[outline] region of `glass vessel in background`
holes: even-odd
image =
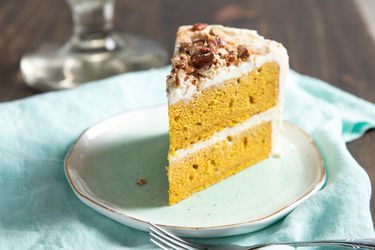
[[[114,0],[68,0],[70,6],[72,10],[74,27],[74,33],[70,41],[61,47],[51,44],[44,44],[34,52],[24,55],[21,60],[21,73],[26,83],[32,88],[44,91],[49,90],[68,89],[89,81],[99,79],[129,71],[133,71],[155,67],[159,67],[165,64],[167,59],[167,52],[154,42],[149,40],[128,34],[114,33],[113,25]]]

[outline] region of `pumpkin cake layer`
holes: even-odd
[[[226,178],[239,172],[245,168],[269,157],[271,146],[271,122],[267,122],[245,131],[240,134],[233,137],[229,136],[224,140],[202,149],[183,158],[170,162],[168,175],[169,183],[169,203],[172,205],[190,196],[194,193],[202,190]]]
[[[278,85],[279,75],[279,67],[277,63],[273,62],[269,62],[245,75],[241,77],[228,80],[223,83],[219,86],[214,86],[203,90],[201,94],[189,102],[181,101],[175,104],[169,106],[170,142],[170,154],[173,154],[177,150],[206,139],[216,132],[228,127],[232,127],[244,121],[253,115],[264,111],[275,106],[277,102],[279,91]]]
[[[277,135],[281,125],[281,109],[282,101],[281,94],[288,70],[288,56],[286,50],[281,44],[264,38],[255,31],[200,23],[190,26],[183,26],[178,29],[175,50],[172,60],[172,69],[167,78],[167,86],[170,146],[168,155],[169,165],[167,169],[169,186],[169,204],[173,205],[210,186],[260,161],[268,158],[273,152]]]

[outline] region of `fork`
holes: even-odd
[[[343,240],[331,240],[309,241],[290,242],[274,243],[268,243],[260,244],[249,246],[242,246],[231,244],[223,244],[219,245],[198,243],[189,241],[176,236],[173,234],[152,223],[149,223],[150,241],[157,245],[162,249],[190,250],[202,249],[207,250],[252,250],[259,249],[263,247],[272,246],[290,246],[294,247],[329,246],[335,246],[348,248],[355,249],[375,249],[375,239],[361,239],[351,240],[347,239]]]

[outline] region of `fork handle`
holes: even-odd
[[[370,249],[375,250],[375,238],[370,238],[372,239],[355,239],[333,240],[328,240],[310,241],[288,242],[280,243],[268,244],[264,244],[258,246],[260,247],[275,245],[286,245],[295,247],[299,247],[320,246],[339,246],[354,249]],[[256,249],[254,248],[248,248],[251,249]]]

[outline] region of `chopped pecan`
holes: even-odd
[[[185,65],[187,66],[184,68],[186,72],[186,74],[190,74],[194,72],[196,70],[194,68],[189,65]]]
[[[212,49],[208,47],[204,46],[197,46],[194,54],[203,54],[207,53],[212,52]]]
[[[174,76],[173,78],[172,74],[171,74],[167,76],[167,80],[166,80],[169,85],[172,85],[174,82]]]
[[[227,62],[227,66],[228,66],[232,64],[236,61],[236,56],[230,53],[230,54],[225,55],[225,57],[224,57]]]
[[[192,26],[192,31],[200,31],[206,28],[208,25],[204,23],[197,23]]]
[[[206,52],[208,53],[200,54],[196,54],[192,56],[192,62],[191,60],[192,65],[198,69],[204,68],[208,68],[212,65],[214,57],[214,53],[212,52]]]
[[[237,52],[238,58],[245,59],[249,57],[250,55],[247,48],[245,46],[239,45],[237,48]]]
[[[207,42],[208,46],[212,49],[216,50],[218,45],[218,43],[216,39],[209,39]]]
[[[205,30],[202,32],[194,32],[189,39],[185,40],[180,45],[177,52],[172,61],[173,69],[171,73],[174,77],[167,80],[177,86],[179,86],[182,81],[189,82],[194,85],[198,83],[199,79],[204,77],[211,78],[216,72],[218,67],[237,65],[254,53],[242,45],[239,45],[235,42],[231,40],[222,32],[220,30],[208,29],[207,24],[201,23],[197,23],[192,26],[191,31],[200,31]]]
[[[179,52],[183,52],[187,53],[189,45],[189,43],[183,42],[185,43],[181,43],[179,49],[178,50]]]
[[[190,45],[188,54],[191,55],[202,54],[213,51],[209,48],[205,46],[197,46],[193,45],[195,46],[191,46]]]
[[[176,86],[180,86],[180,81],[179,77],[175,77],[174,85]]]
[[[197,46],[194,53],[191,58],[191,62],[194,67],[198,69],[207,68],[207,69],[212,65],[214,57],[214,53],[213,53],[212,49],[209,48],[204,46]]]

